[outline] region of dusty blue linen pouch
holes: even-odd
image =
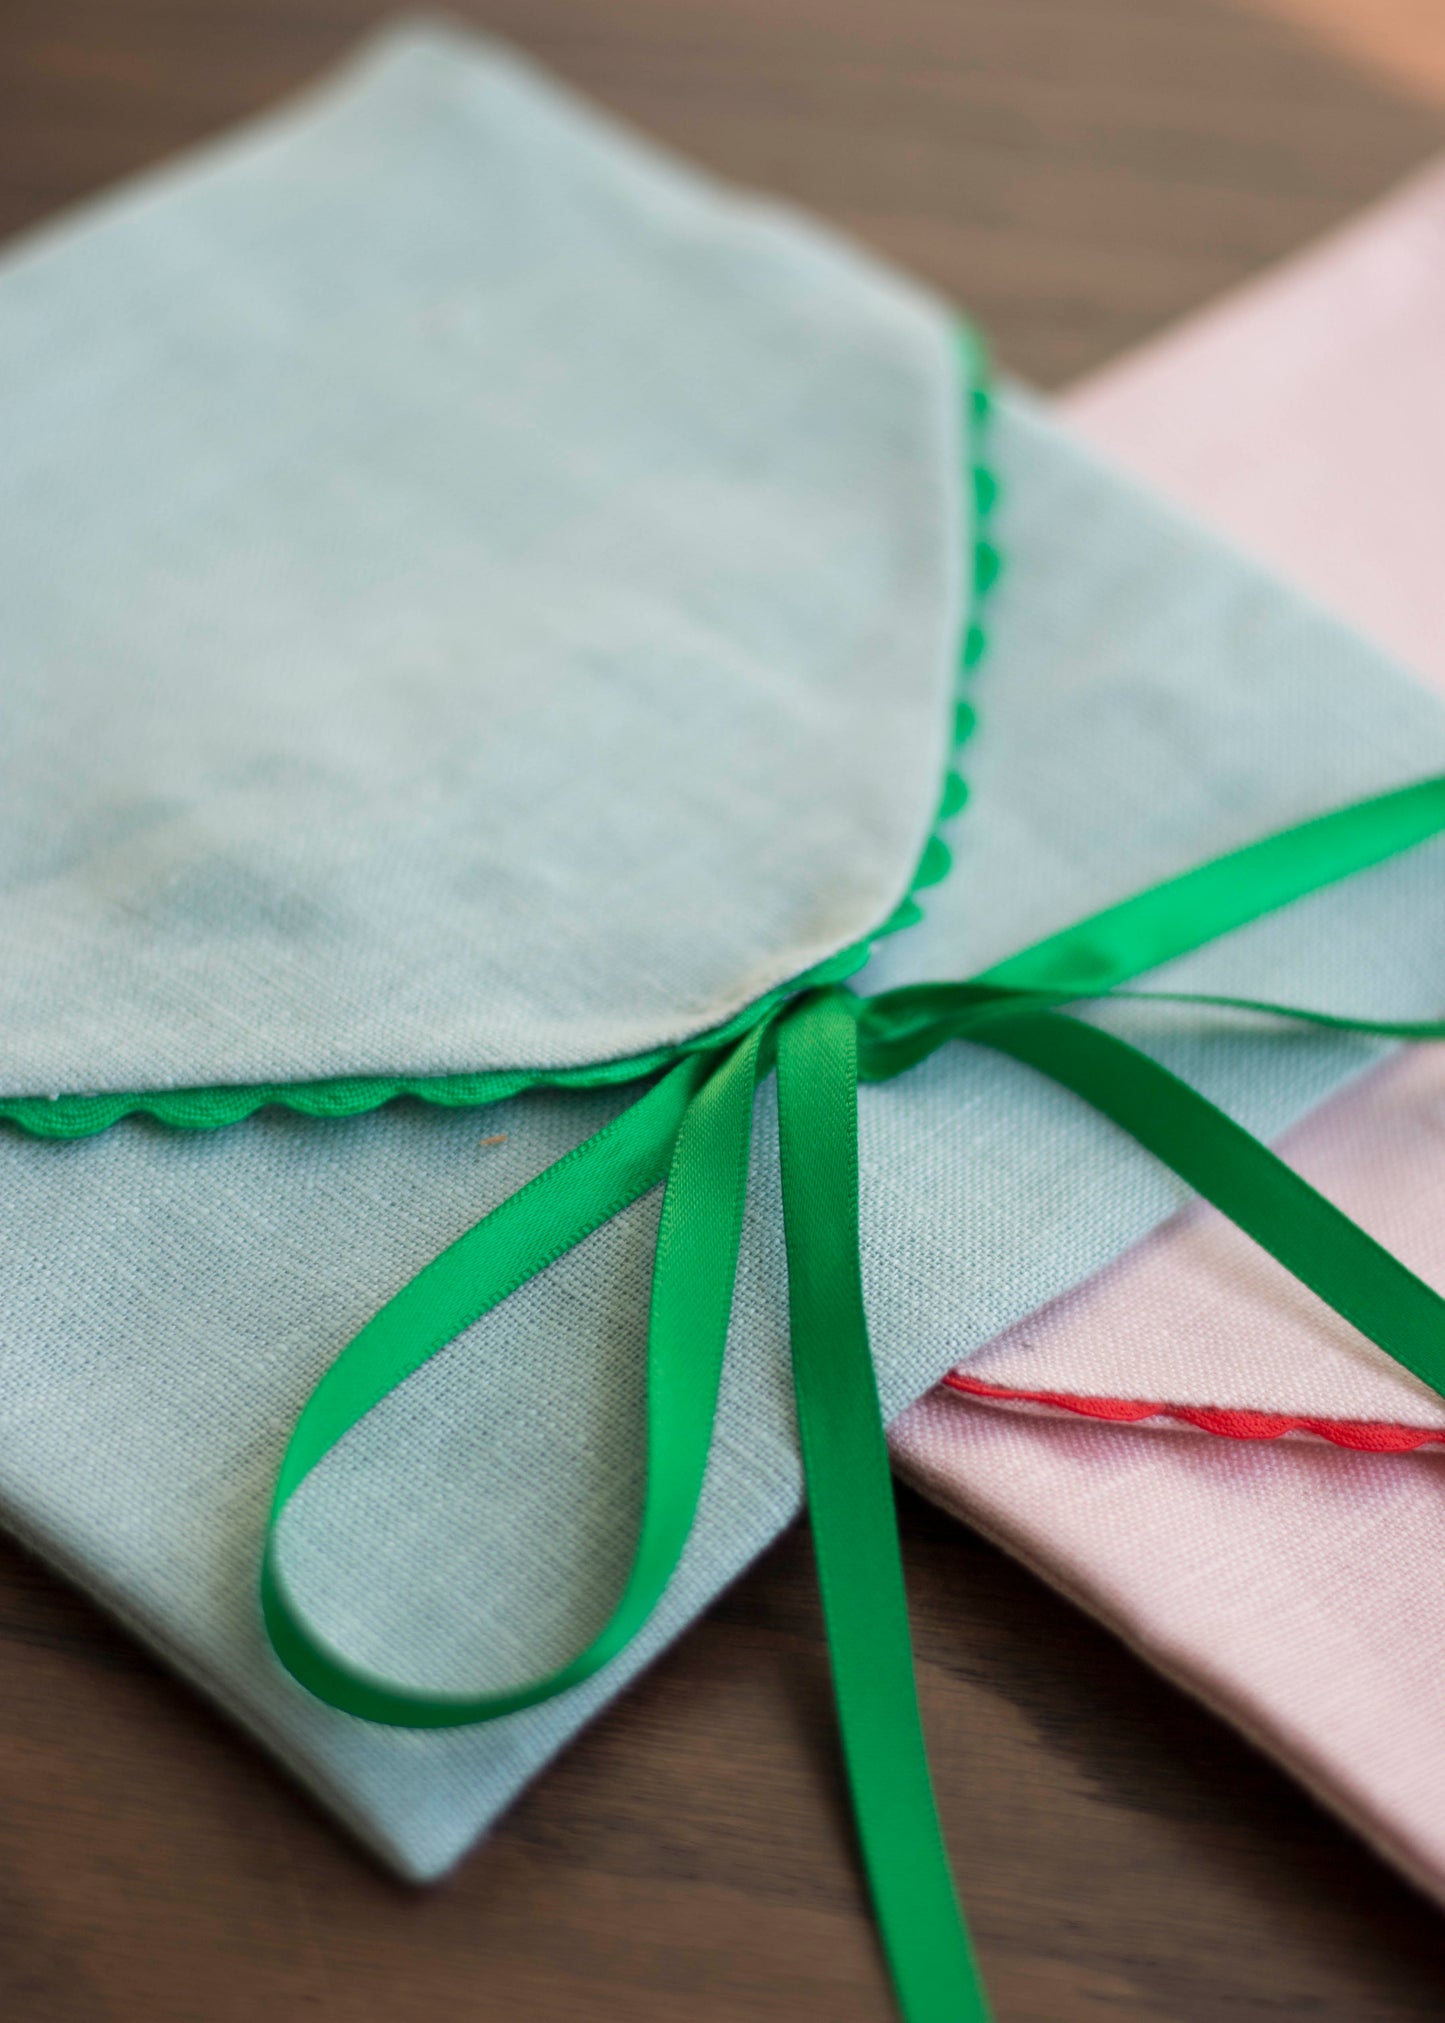
[[[370,1726],[312,1701],[270,1655],[256,1602],[260,1536],[280,1452],[307,1392],[362,1322],[430,1257],[630,1098],[608,1068],[690,1043],[893,922],[931,848],[978,588],[969,357],[950,309],[805,221],[718,188],[617,130],[506,53],[438,26],[387,35],[313,98],[13,249],[0,272],[0,493],[14,538],[0,555],[0,1171],[0,1504],[5,1520],[248,1726],[389,1863],[421,1878],[452,1863],[543,1761],[771,1539],[798,1505],[772,1099],[765,1086],[720,1422],[698,1526],[646,1634],[592,1683],[482,1729],[423,1734]],[[1445,715],[1373,651],[1082,454],[1026,396],[1001,395],[989,432],[1006,572],[990,603],[964,812],[948,823],[953,872],[922,894],[924,919],[880,940],[862,985],[964,976],[1059,925],[1274,827],[1445,766]],[[355,1429],[287,1513],[287,1571],[320,1628],[361,1663],[435,1689],[500,1683],[554,1664],[598,1626],[626,1566],[640,1499],[643,1343],[656,1198],[644,1198],[503,1304]],[[994,1333],[1108,1260],[1178,1205],[1182,1188],[1117,1132],[1017,1065],[961,1046],[862,1096],[863,1262],[880,1387],[895,1412]],[[1445,1007],[1442,852],[1431,844],[1178,963],[1169,982],[1403,1018]],[[1375,1057],[1364,1042],[1136,1008],[1108,1014],[1259,1133],[1274,1134]],[[483,1076],[551,1081],[477,1108]]]

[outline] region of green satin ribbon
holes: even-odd
[[[368,1720],[426,1729],[486,1721],[565,1692],[618,1656],[651,1616],[687,1544],[706,1470],[738,1258],[757,1082],[777,1068],[793,1368],[803,1462],[841,1728],[861,1849],[902,2016],[910,2023],[981,2023],[989,2014],[956,1898],[934,1803],[916,1697],[887,1453],[868,1340],[858,1245],[857,1080],[889,1080],[951,1040],[985,1045],[1037,1070],[1092,1105],[1163,1161],[1388,1354],[1445,1395],[1445,1302],[1224,1113],[1137,1048],[1060,1007],[1126,990],[1133,978],[1284,905],[1445,832],[1445,776],[1348,806],[1211,861],[1074,925],[962,984],[921,985],[860,999],[838,986],[810,990],[773,1009],[744,1037],[677,1060],[631,1107],[493,1211],[403,1287],[345,1349],[310,1397],[282,1460],[261,1575],[266,1626],[282,1663],[323,1701]],[[651,1294],[647,1389],[647,1486],[635,1557],[617,1607],[595,1638],[560,1669],[499,1692],[442,1696],[388,1682],[355,1665],[309,1628],[285,1581],[280,1522],[289,1499],[341,1438],[413,1372],[492,1307],[657,1183],[665,1183]],[[1445,1037],[1445,1022],[1371,1022],[1249,1000],[1161,993],[1162,1001],[1230,1007],[1339,1029],[1417,1039]]]

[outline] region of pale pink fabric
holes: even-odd
[[[1445,1645],[1445,1581],[1441,1574],[1445,1470],[1429,1453],[1385,1458],[1314,1443],[1241,1443],[1188,1434],[1016,1416],[937,1391],[910,1409],[899,1447],[909,1476],[925,1493],[989,1535],[1116,1631],[1146,1659],[1242,1728],[1433,1895],[1445,1899],[1445,1715],[1440,1684]]]
[[[1078,433],[1339,612],[1421,674],[1445,684],[1445,592],[1441,564],[1445,494],[1445,166],[1442,161],[1329,239],[1072,389],[1060,405]]]
[[[969,1360],[967,1375],[1001,1388],[1161,1401],[1352,1421],[1375,1420],[1445,1431],[1445,1401],[1379,1351],[1215,1212],[1201,1207],[1181,1215],[1100,1275],[1012,1328]],[[1284,1137],[1278,1148],[1299,1171],[1424,1278],[1445,1291],[1445,1047],[1428,1046],[1400,1055]]]
[[[993,1535],[1267,1748],[1443,1902],[1445,1895],[1445,1576],[1445,1448],[1386,1455],[1348,1452],[1306,1436],[1265,1444],[1224,1439],[1162,1421],[1119,1428],[940,1390],[905,1414],[892,1435],[899,1469],[939,1502]],[[1244,544],[1445,687],[1445,166],[1439,167],[1336,237],[1080,388],[1062,404],[1081,434]],[[1001,1390],[1066,1392],[1445,1429],[1445,1406],[1329,1314],[1210,1211],[1190,1211],[1097,1279],[989,1345],[966,1370]],[[1285,1148],[1310,1177],[1431,1281],[1445,1289],[1445,1048],[1403,1055],[1295,1131]]]

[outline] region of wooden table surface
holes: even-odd
[[[0,1546],[0,2011],[12,2023],[234,2023],[316,2017],[331,2023],[676,2023],[676,2019],[887,2019],[892,2012],[848,1840],[806,1531],[796,1529],[540,1781],[453,1882],[420,1896],[381,1876],[260,1756],[71,1592],[15,1549]],[[1445,117],[1395,57],[1394,78],[1247,4],[1194,0],[498,0],[461,9],[695,157],[827,214],[946,289],[990,326],[1004,361],[1047,386],[1062,383],[1311,237],[1445,144]],[[1303,2017],[1326,2023],[1433,2017],[1445,2010],[1445,1921],[1263,1760],[1001,1555],[905,1492],[900,1496],[924,1700],[946,1826],[1002,2022]],[[316,71],[382,10],[354,0],[0,0],[0,232],[8,233],[250,111]]]

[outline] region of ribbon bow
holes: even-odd
[[[1047,1075],[1123,1127],[1390,1356],[1445,1396],[1445,1302],[1224,1113],[1141,1051],[1063,1008],[1108,995],[1222,1006],[1349,1031],[1408,1039],[1445,1038],[1445,1022],[1394,1023],[1348,1019],[1260,1001],[1127,990],[1135,977],[1316,890],[1445,831],[1445,775],[1345,807],[1208,862],[1048,938],[968,982],[915,986],[863,999],[836,985],[761,1005],[745,1033],[678,1059],[624,1112],[493,1210],[398,1291],[345,1348],[309,1398],[282,1459],[261,1573],[265,1622],[279,1659],[313,1695],[367,1721],[427,1729],[485,1722],[556,1696],[598,1672],[644,1627],[686,1546],[704,1481],[729,1323],[747,1184],[755,1088],[776,1070],[793,1368],[804,1470],[843,1742],[859,1840],[900,2009],[907,2023],[982,2023],[988,2015],[936,1815],[917,1704],[885,1438],[868,1339],[858,1240],[857,1082],[889,1080],[952,1040],[991,1047]],[[405,1379],[490,1309],[659,1182],[665,1185],[653,1273],[648,1337],[646,1493],[636,1549],[624,1589],[603,1629],[561,1668],[495,1693],[443,1696],[392,1684],[357,1667],[310,1630],[286,1585],[277,1526],[292,1495],[338,1442]]]

